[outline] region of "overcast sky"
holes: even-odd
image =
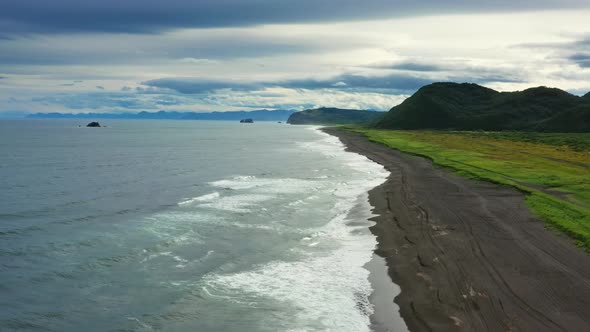
[[[438,81],[472,82],[503,91],[519,90],[538,85],[557,87],[578,95],[590,91],[590,0],[426,0],[418,1],[384,0],[211,0],[99,0],[0,0],[0,116],[21,112],[104,112],[241,110],[260,109],[299,109],[323,106],[386,110],[402,101],[423,85]]]

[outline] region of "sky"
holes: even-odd
[[[296,0],[124,0],[0,0],[0,116],[40,112],[80,113],[87,112],[190,111],[194,112],[269,109],[304,109],[324,106],[388,111],[422,86],[433,82],[446,81],[477,83],[501,91],[513,91],[541,85],[560,88],[578,95],[590,92],[590,0]]]

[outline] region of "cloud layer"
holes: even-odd
[[[586,0],[556,1],[492,0],[411,1],[369,0],[361,3],[355,0],[306,0],[296,1],[253,0],[181,1],[128,0],[124,1],[24,0],[1,5],[0,14],[0,112],[49,112],[168,110],[196,111],[331,106],[387,110],[424,85],[437,81],[475,82],[499,90],[516,90],[541,85],[554,86],[579,94],[590,91],[590,3]]]
[[[5,36],[16,33],[110,32],[143,33],[153,33],[164,30],[182,28],[202,28],[240,26],[267,24],[319,22],[377,19],[423,15],[435,15],[459,13],[488,12],[510,12],[526,10],[577,8],[589,7],[588,1],[582,0],[449,0],[445,1],[433,0],[408,1],[398,0],[367,0],[360,2],[356,0],[299,0],[295,1],[257,0],[169,0],[165,1],[153,0],[97,1],[61,0],[21,0],[4,2],[0,14],[0,26]]]

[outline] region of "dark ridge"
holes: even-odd
[[[365,110],[330,108],[323,107],[316,109],[310,109],[298,112],[292,114],[287,121],[290,124],[366,124],[374,121],[380,118],[385,113]]]
[[[73,114],[67,113],[38,113],[27,115],[26,118],[47,118],[70,119],[159,119],[182,120],[211,120],[234,121],[238,121],[245,118],[251,118],[257,121],[285,121],[289,116],[295,112],[294,110],[257,110],[253,111],[239,111],[217,112],[182,112],[168,111],[148,112],[144,111],[136,113],[77,113]]]
[[[515,92],[500,92],[474,84],[442,83],[435,83],[423,87],[401,104],[392,108],[385,116],[375,123],[374,127],[393,129],[444,129],[467,130],[512,130],[535,131],[568,132],[581,132],[590,131],[590,115],[588,97],[578,97],[556,88],[538,87]]]

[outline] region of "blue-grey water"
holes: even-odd
[[[372,291],[365,265],[371,258],[375,240],[368,230],[370,214],[366,191],[383,182],[388,174],[382,167],[357,154],[345,152],[339,141],[310,127],[270,123],[245,124],[221,122],[165,121],[106,121],[107,128],[84,128],[82,121],[68,120],[0,120],[0,331],[36,331],[368,331],[373,308],[368,299]]]

